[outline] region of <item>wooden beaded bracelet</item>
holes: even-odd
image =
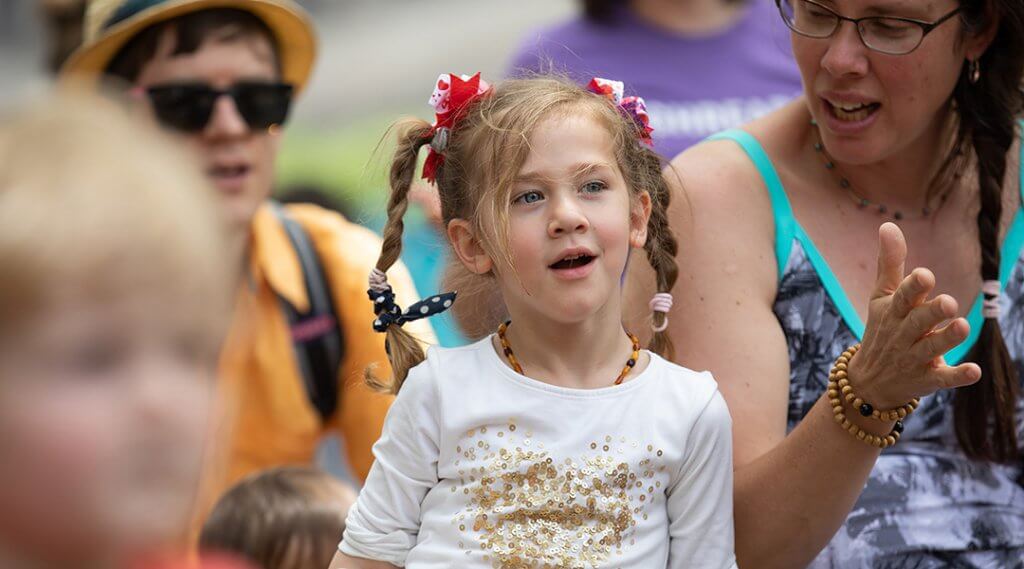
[[[843,398],[855,408],[862,416],[885,422],[901,420],[915,411],[920,403],[919,398],[914,398],[909,402],[899,407],[881,412],[855,394],[847,376],[847,367],[854,354],[860,349],[861,344],[857,343],[849,348],[838,358],[830,376],[835,375],[838,387]]]
[[[860,398],[850,398],[852,391],[843,391],[839,381],[847,379],[847,365],[861,345],[857,344],[846,350],[837,360],[830,372],[827,393],[830,404],[833,409],[835,421],[844,429],[859,440],[877,448],[884,449],[895,445],[904,429],[902,421],[896,419],[892,430],[888,435],[880,436],[869,433],[850,421],[845,414],[841,397],[846,397],[848,402],[855,403]],[[904,413],[903,417],[913,411],[913,408],[908,412]],[[864,415],[863,407],[858,409]]]

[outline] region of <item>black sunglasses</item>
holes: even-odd
[[[157,118],[162,125],[184,132],[191,133],[202,131],[209,122],[218,99],[226,95],[231,97],[240,115],[252,130],[259,130],[282,124],[287,118],[294,90],[293,85],[271,82],[240,82],[224,90],[219,90],[203,83],[178,83],[158,85],[144,89],[152,104]]]

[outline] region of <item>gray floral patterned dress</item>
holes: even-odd
[[[1024,568],[1024,463],[1005,465],[969,459],[961,452],[952,428],[952,392],[944,391],[924,399],[918,411],[904,422],[906,429],[898,445],[883,451],[850,515],[824,551],[810,565],[811,569],[841,569]],[[776,227],[776,251],[780,280],[773,308],[787,339],[791,370],[787,426],[791,431],[810,410],[826,388],[828,369],[844,349],[861,338],[864,326],[827,263],[792,214],[788,199],[770,160],[754,136],[735,129],[711,138],[733,140],[743,148],[763,177],[771,199]],[[1018,212],[1002,246],[1001,280],[1003,285],[1001,328],[1021,378],[1024,372],[1024,208]],[[947,362],[960,362],[976,339],[982,321],[980,296],[968,316],[973,333],[964,343],[947,354]],[[1024,401],[1018,401],[1018,437],[1024,447]]]

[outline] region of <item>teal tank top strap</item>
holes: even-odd
[[[755,137],[741,129],[732,129],[711,136],[706,140],[731,140],[738,144],[748,156],[761,176],[766,186],[772,207],[775,226],[775,251],[778,269],[778,277],[781,281],[790,253],[796,231],[796,224],[788,198],[785,193],[782,183],[769,157]]]
[[[1021,196],[1021,202],[1004,239],[1001,250],[999,278],[1003,291],[1017,264],[1024,246],[1024,144],[1022,142],[1018,167],[1019,171],[1019,189]],[[947,361],[951,366],[960,363],[974,345],[980,335],[980,331],[984,320],[982,315],[983,295],[979,294],[972,306],[967,316],[970,327],[970,333],[966,340],[948,352],[946,356]],[[1024,130],[1024,121],[1019,121],[1019,126]]]
[[[862,339],[865,326],[832,270],[813,242],[796,220],[780,179],[769,157],[759,142],[750,134],[742,130],[734,129],[712,136],[709,140],[731,140],[739,144],[754,164],[765,183],[772,205],[775,224],[775,246],[779,280],[781,284],[791,254],[794,242],[799,241],[804,253],[818,275],[823,287],[851,331],[858,339]]]
[[[1024,118],[1018,122],[1018,138],[1019,146],[1018,177],[1019,191],[1021,199],[1016,216],[1010,230],[1011,234],[1020,225],[1024,224],[1024,194]],[[1006,241],[1010,240],[1009,234]],[[1003,271],[1003,267],[1001,267],[1001,274]],[[1019,249],[1014,249],[1014,251],[1019,251]]]

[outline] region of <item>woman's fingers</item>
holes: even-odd
[[[947,352],[958,345],[966,339],[970,331],[970,327],[965,318],[958,318],[939,329],[920,337],[911,347],[909,353],[913,360],[922,364],[926,364],[940,358]],[[921,306],[921,310],[932,310],[931,306]],[[941,297],[928,304],[935,304]]]
[[[889,310],[892,316],[898,319],[906,318],[909,313],[923,302],[935,287],[935,276],[930,270],[923,268],[917,268],[901,282],[893,295]]]
[[[957,388],[973,384],[981,378],[981,369],[976,363],[963,363],[953,367],[945,366],[933,368],[927,372],[928,379],[936,386],[941,389]],[[932,389],[928,393],[936,390]]]
[[[924,336],[934,331],[937,326],[957,316],[958,304],[951,295],[943,294],[930,300],[920,303],[908,313],[898,328],[898,335],[903,344],[909,346],[914,344]]]
[[[875,289],[871,295],[872,300],[893,294],[904,279],[904,267],[907,254],[907,248],[904,236],[899,228],[891,222],[886,222],[879,229],[879,247]]]
[[[865,381],[863,391],[870,393],[873,388],[879,402],[904,398],[898,393],[924,395],[943,389],[968,385],[980,380],[981,370],[975,363],[964,363],[952,367],[945,364],[943,355],[966,339],[971,331],[965,318],[956,318],[959,309],[955,298],[944,294],[928,301],[936,286],[935,275],[929,269],[919,268],[904,276],[907,247],[902,233],[895,224],[885,223],[879,230],[878,270],[861,351],[851,364],[851,376],[855,370]]]

